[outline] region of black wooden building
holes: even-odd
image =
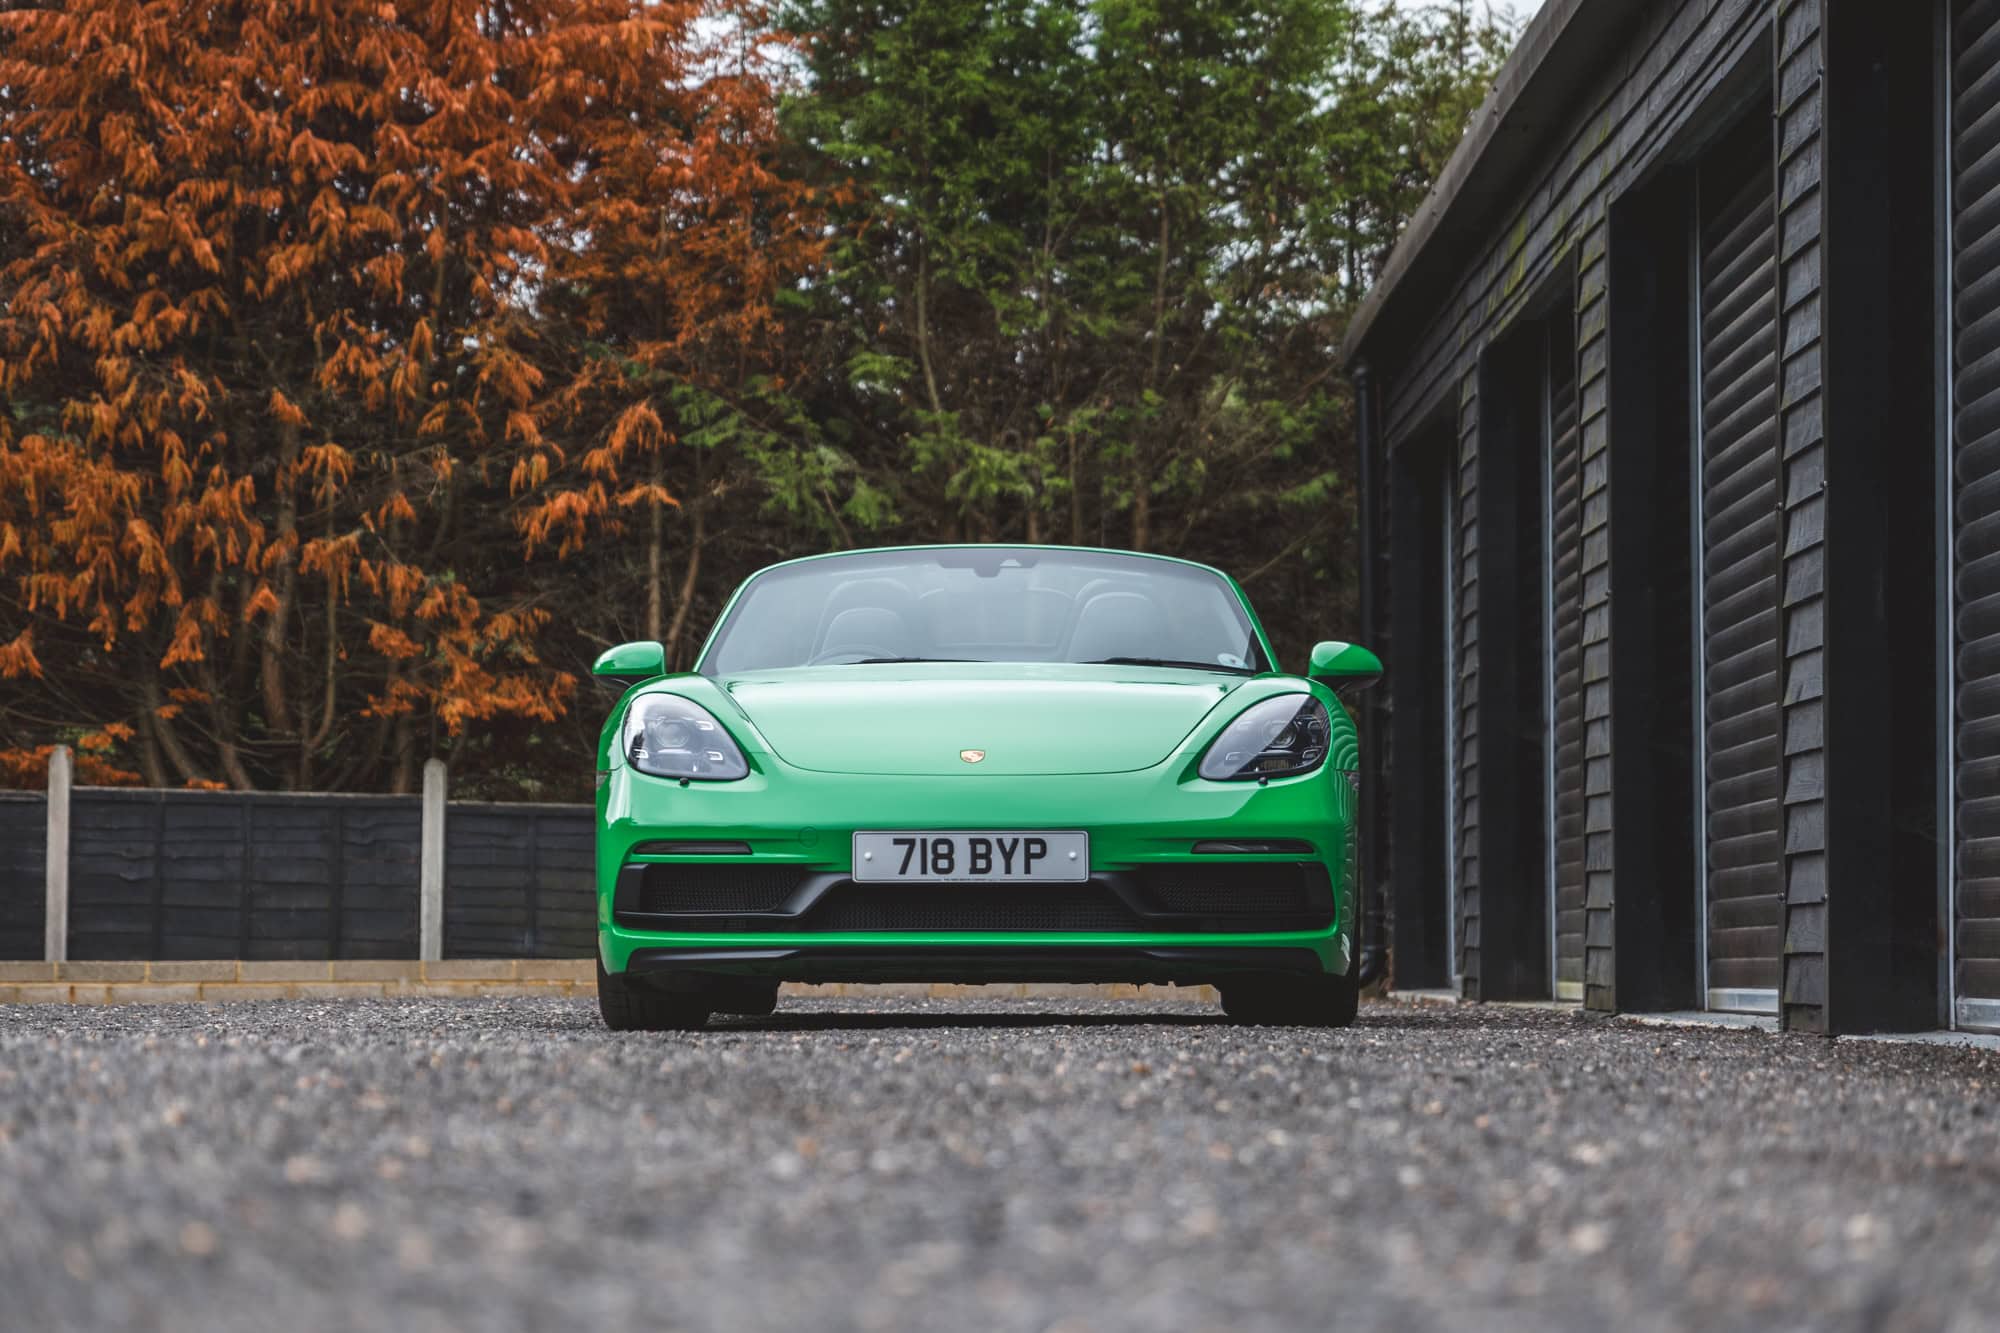
[[[1367,860],[1400,989],[1452,987],[1475,999],[1564,999],[1607,1012],[1708,1009],[1776,1014],[1787,1027],[1824,1032],[2000,1027],[2000,0],[1548,0],[1355,320],[1344,353],[1361,402],[1365,635],[1389,664],[1387,683],[1368,700]]]

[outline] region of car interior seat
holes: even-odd
[[[1137,592],[1115,591],[1099,593],[1081,605],[1069,637],[1067,657],[1072,661],[1087,662],[1122,656],[1135,657],[1171,656],[1164,650],[1169,630],[1169,619],[1153,599]]]
[[[905,618],[897,612],[879,607],[856,607],[838,613],[831,620],[819,647],[812,656],[816,660],[847,654],[859,657],[895,657],[918,656],[914,637]]]

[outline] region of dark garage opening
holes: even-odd
[[[1477,480],[1482,524],[1477,559],[1482,623],[1505,630],[1482,637],[1477,687],[1480,788],[1480,968],[1475,999],[1548,999],[1552,994],[1551,683],[1547,653],[1550,585],[1548,558],[1549,335],[1544,307],[1487,352],[1480,365],[1481,423]]]
[[[1452,617],[1450,537],[1455,528],[1455,435],[1449,422],[1420,433],[1392,455],[1390,480],[1391,542],[1399,555],[1391,574],[1392,661],[1387,675],[1392,693],[1392,742],[1397,759],[1391,838],[1396,905],[1393,932],[1396,986],[1407,990],[1449,986],[1457,970],[1453,954],[1451,747],[1453,653],[1449,623]]]
[[[1620,200],[1612,211],[1610,257],[1610,404],[1614,446],[1609,450],[1613,595],[1611,601],[1614,859],[1619,869],[1612,985],[1615,1008],[1637,1012],[1698,1008],[1700,912],[1695,838],[1697,797],[1693,697],[1696,627],[1693,591],[1691,342],[1685,322],[1691,299],[1687,200],[1692,187],[1688,171],[1671,170]]]

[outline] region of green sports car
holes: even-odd
[[[1217,570],[1176,559],[1102,550],[1038,546],[954,545],[847,552],[779,563],[752,576],[734,593],[690,673],[666,675],[660,644],[628,643],[604,652],[593,671],[627,685],[599,741],[597,844],[600,1008],[611,1029],[696,1028],[714,1014],[771,1013],[781,981],[1049,981],[1215,983],[1230,1017],[1249,1023],[1347,1024],[1356,1014],[1354,911],[1358,749],[1353,721],[1333,690],[1375,680],[1381,663],[1358,645],[1319,643],[1306,676],[1283,674],[1241,587]]]

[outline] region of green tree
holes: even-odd
[[[1352,430],[1334,353],[1352,302],[1488,84],[1504,29],[1463,9],[1404,11],[1335,0],[913,0],[793,0],[786,24],[811,34],[807,90],[788,107],[788,127],[827,176],[853,179],[859,191],[814,302],[825,343],[813,409],[914,536],[1106,543],[1211,558],[1265,583],[1252,591],[1299,608],[1290,651],[1337,614],[1350,593],[1343,573]]]
[[[0,783],[36,781],[49,743],[82,746],[92,779],[328,788],[409,787],[424,754],[448,749],[462,794],[581,798],[601,699],[571,687],[605,643],[657,636],[685,666],[733,586],[761,564],[824,547],[952,538],[1132,545],[1212,561],[1244,577],[1290,662],[1350,609],[1352,417],[1334,355],[1351,309],[1458,140],[1512,34],[1468,0],[1418,7],[1359,0],[784,0],[776,28],[758,0],[544,0],[497,9],[403,0],[384,8],[273,1],[191,10],[164,0],[0,3]]]
[[[1329,167],[1345,182],[1340,261],[1345,300],[1359,301],[1460,141],[1518,35],[1511,14],[1497,14],[1489,5],[1476,8],[1469,0],[1447,3],[1382,5],[1354,29],[1334,86],[1347,114],[1330,147]]]

